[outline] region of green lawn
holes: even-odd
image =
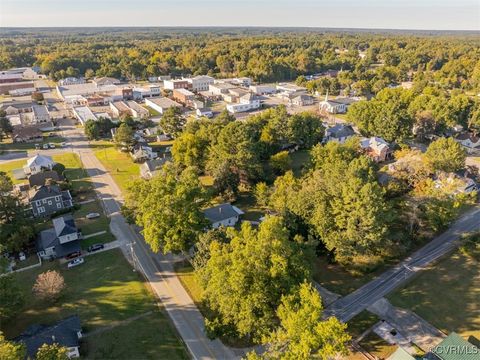
[[[149,316],[135,320],[127,324],[119,326],[107,332],[101,333],[91,338],[86,338],[84,342],[84,347],[85,359],[124,359],[128,360],[135,359],[189,359],[189,357],[177,338],[173,336],[172,329],[168,325],[164,314],[158,311]]]
[[[74,211],[75,222],[78,228],[81,229],[83,235],[87,235],[102,231],[109,231],[109,227],[110,219],[104,214],[103,209],[98,200],[90,203],[82,204],[79,210]],[[100,217],[93,219],[87,219],[86,215],[94,212],[99,213]]]
[[[240,217],[245,220],[255,221],[259,221],[260,217],[265,216],[265,211],[257,206],[255,196],[250,192],[242,192],[237,196],[237,200],[235,202],[231,203],[246,213]]]
[[[369,273],[356,275],[346,270],[341,266],[337,264],[329,264],[324,255],[316,258],[314,265],[314,272],[313,276],[316,281],[329,290],[342,295],[346,295],[357,289],[371,280],[379,273],[386,268],[380,268],[375,271]]]
[[[18,151],[30,150],[34,150],[36,142],[30,143],[13,143],[11,139],[7,139],[3,141],[5,142],[0,143],[0,153],[7,150],[11,151],[20,150]],[[60,136],[55,136],[49,137],[47,133],[43,135],[43,140],[37,143],[41,145],[48,143],[54,143],[58,147],[66,139]]]
[[[65,170],[64,174],[67,179],[71,182],[73,191],[74,201],[81,201],[85,200],[90,199],[94,196],[93,190],[93,186],[90,181],[90,179],[86,171],[83,167],[82,163],[78,155],[74,153],[62,153],[64,154],[53,155],[52,157],[55,162],[63,164],[65,166]]]
[[[85,170],[83,169],[81,161],[76,153],[64,153],[62,154],[53,155],[52,158],[55,162],[63,164],[65,167],[65,177],[72,182],[73,191],[79,195],[74,199],[80,201],[85,199],[91,197],[93,188],[89,178]],[[22,169],[27,162],[26,157],[25,159],[17,160],[0,164],[0,170],[8,173],[14,184],[25,183],[29,182],[25,179],[21,180],[16,180],[13,176],[13,170],[18,169]]]
[[[0,171],[5,172],[9,175],[12,180],[13,184],[18,184],[27,182],[27,180],[26,179],[20,180],[15,179],[13,176],[13,170],[18,169],[22,169],[25,164],[26,166],[26,159],[22,159],[24,160],[17,160],[8,162],[1,164],[0,165]]]
[[[304,168],[307,166],[310,160],[310,154],[308,150],[301,150],[294,152],[289,155],[292,161],[292,170],[294,174],[296,177],[300,177],[303,173]]]
[[[117,184],[123,192],[125,191],[128,183],[139,177],[139,165],[134,162],[128,154],[117,150],[113,144],[108,142],[94,142],[95,148],[94,152],[96,156],[114,179]]]
[[[442,259],[442,260],[429,269],[421,272],[416,278],[401,289],[389,296],[389,299],[394,305],[412,310],[445,333],[456,332],[465,337],[472,335],[480,339],[480,261],[479,261],[458,251]]]
[[[83,250],[89,249],[88,248],[88,247],[94,244],[98,244],[100,243],[104,244],[116,240],[115,236],[108,231],[107,232],[107,233],[91,237],[90,238],[81,240],[81,246]]]
[[[354,340],[364,333],[365,331],[369,329],[374,325],[380,320],[376,315],[371,313],[366,310],[364,310],[348,322],[348,333],[352,336],[352,340]]]
[[[90,331],[116,325],[120,321],[152,311],[148,318],[143,318],[128,325],[109,329],[99,335],[87,339],[86,354],[87,358],[104,358],[106,350],[115,359],[112,347],[114,343],[119,348],[115,350],[125,349],[129,359],[139,359],[150,358],[151,354],[156,354],[156,358],[187,358],[185,350],[165,314],[159,310],[154,296],[138,273],[134,272],[119,250],[113,250],[86,257],[83,265],[70,269],[56,262],[46,262],[41,268],[14,274],[26,296],[26,303],[20,314],[10,321],[0,324],[7,338],[17,336],[30,325],[38,323],[50,324],[72,314],[78,314],[81,320],[83,329],[86,334]],[[62,298],[55,304],[43,301],[32,295],[31,289],[38,274],[49,269],[59,270],[65,278],[66,290]],[[132,341],[132,337],[140,338],[148,333],[151,335],[144,341]],[[129,335],[124,335],[127,330]]]

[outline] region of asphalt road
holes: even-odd
[[[120,208],[122,199],[120,190],[117,185],[94,154],[80,130],[73,127],[67,130],[64,128],[64,136],[68,138],[70,148],[61,150],[56,149],[51,152],[72,151],[79,155],[95,187],[96,192],[107,214],[111,218],[110,229],[120,243],[120,247],[129,261],[144,274],[153,289],[163,304],[178,332],[194,359],[235,359],[240,357],[243,353],[237,355],[219,340],[210,340],[206,337],[204,329],[204,319],[193,301],[185,290],[177,277],[173,267],[175,258],[151,252],[139,232],[127,223],[120,212]]]
[[[407,282],[410,278],[433,262],[457,247],[459,238],[462,234],[480,230],[480,206],[477,206],[465,214],[459,219],[445,232],[414,253],[401,263],[385,272],[376,278],[350,294],[336,301],[326,308],[324,315],[325,317],[335,316],[340,320],[344,322],[348,321],[365,309],[403,284]]]

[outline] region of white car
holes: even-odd
[[[55,149],[56,148],[55,144],[51,143],[49,143],[48,146],[50,149]]]
[[[89,219],[94,219],[100,217],[100,214],[98,213],[90,213],[86,215],[86,218]]]
[[[43,144],[42,148],[45,150],[49,149],[49,145],[47,144]]]
[[[80,265],[84,263],[84,258],[77,258],[73,260],[69,262],[68,261],[67,267],[70,268]]]

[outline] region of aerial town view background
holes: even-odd
[[[177,27],[20,27],[0,19],[0,359],[299,359],[480,360],[480,36],[476,30],[400,30],[303,27]],[[15,9],[5,0],[5,12]]]

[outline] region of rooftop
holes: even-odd
[[[244,212],[238,208],[228,203],[225,203],[203,210],[204,215],[209,221],[213,223],[236,217],[243,214]]]
[[[24,343],[27,351],[27,356],[30,358],[34,358],[39,348],[44,344],[50,344],[57,343],[62,346],[69,347],[79,347],[79,338],[78,333],[82,331],[80,320],[77,315],[72,315],[50,326],[36,324],[31,326],[21,335],[13,340],[16,342],[20,342]]]

